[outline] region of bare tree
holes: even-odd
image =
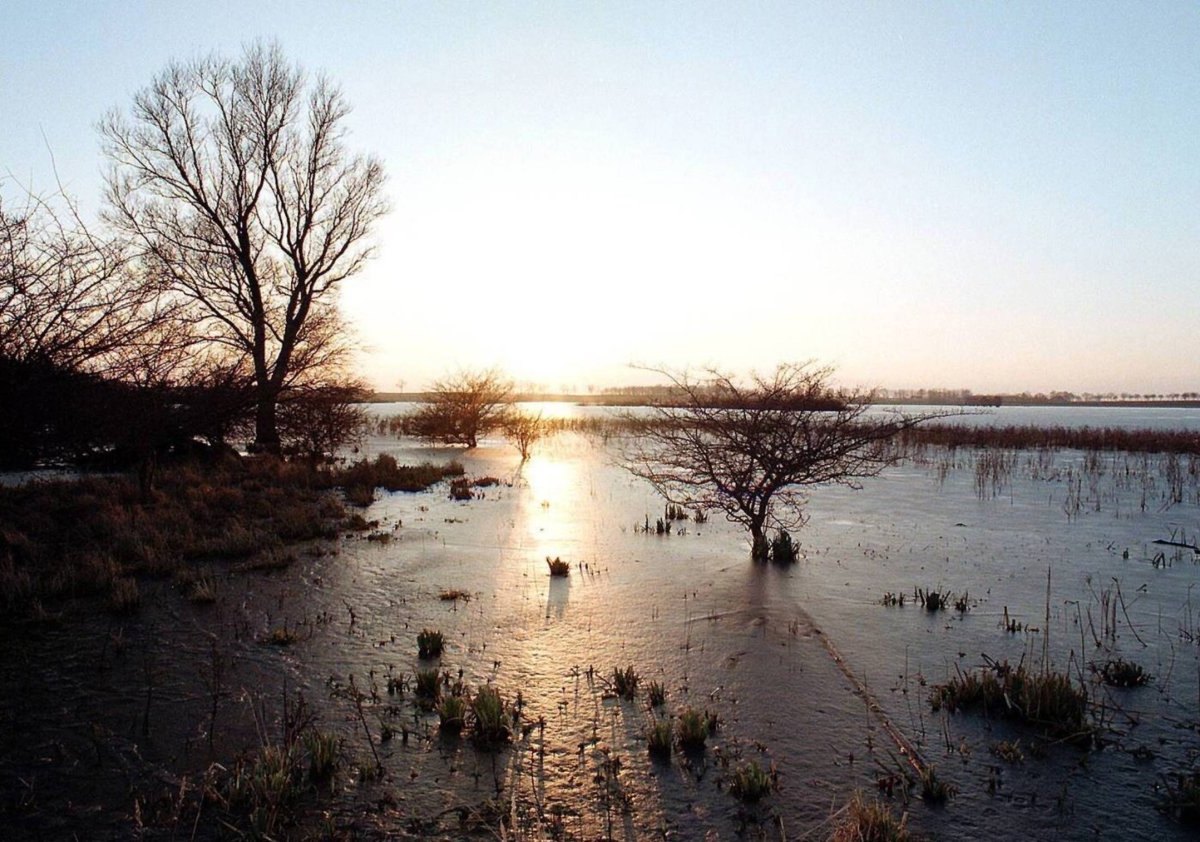
[[[779,365],[771,375],[753,375],[745,383],[715,369],[706,369],[700,379],[683,372],[660,370],[671,382],[671,397],[653,408],[651,419],[630,417],[640,430],[628,443],[626,457],[630,472],[646,480],[672,504],[707,511],[717,511],[749,530],[754,558],[765,559],[768,527],[788,529],[804,523],[805,488],[833,483],[857,488],[859,479],[875,475],[894,461],[888,441],[896,433],[932,416],[867,416],[870,395],[835,390],[829,383],[831,370],[805,363]]]
[[[476,447],[480,436],[503,425],[511,410],[513,399],[513,383],[495,368],[482,371],[461,371],[434,383],[426,403],[411,416],[408,427],[417,435],[432,441]]]
[[[280,447],[277,408],[281,396],[307,367],[315,367],[328,355],[336,321],[335,296],[341,282],[358,271],[370,254],[369,231],[386,209],[382,195],[383,169],[378,159],[349,153],[344,142],[348,105],[339,89],[322,76],[310,83],[298,67],[288,62],[277,45],[255,44],[236,61],[215,56],[171,65],[135,96],[129,115],[113,111],[99,125],[111,166],[107,180],[108,218],[137,241],[147,271],[160,276],[195,306],[195,316],[205,337],[248,357],[256,388],[255,439],[266,450]]]
[[[0,200],[0,357],[17,362],[46,364],[59,369],[104,374],[120,363],[120,352],[143,341],[147,331],[165,318],[164,303],[159,300],[159,288],[133,271],[128,252],[119,241],[99,237],[82,222],[73,203],[64,195],[45,197],[28,194],[16,209]]]
[[[518,448],[523,462],[529,458],[533,445],[546,436],[548,431],[548,426],[541,412],[536,414],[515,410],[511,410],[504,419],[502,425],[505,436]]]

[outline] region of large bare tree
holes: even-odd
[[[135,97],[128,115],[114,110],[99,125],[111,166],[107,181],[108,217],[138,243],[148,272],[159,275],[193,305],[204,336],[248,357],[255,387],[255,436],[257,445],[271,450],[279,447],[277,409],[282,394],[308,372],[328,365],[340,349],[335,297],[340,283],[358,271],[370,254],[369,231],[387,208],[381,192],[385,174],[378,158],[350,153],[345,145],[347,103],[339,88],[323,77],[310,80],[299,67],[286,60],[278,45],[249,45],[237,61],[215,56],[171,64]]]
[[[644,479],[673,504],[706,511],[717,511],[749,530],[754,558],[765,558],[768,528],[790,528],[803,524],[806,488],[827,484],[857,485],[860,479],[877,474],[894,460],[888,441],[894,434],[931,417],[893,414],[869,415],[869,395],[837,390],[830,383],[831,369],[803,364],[781,364],[769,375],[752,374],[745,382],[715,369],[706,369],[697,377],[686,372],[659,370],[671,383],[670,395],[652,408],[651,417],[629,416],[638,432],[627,443],[627,464],[632,473]]]

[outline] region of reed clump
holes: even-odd
[[[740,765],[735,769],[730,782],[730,792],[746,803],[756,803],[778,788],[778,774],[773,764],[769,768],[765,769],[759,765],[757,761],[752,760],[748,763]]]
[[[906,817],[897,817],[888,806],[876,800],[867,801],[860,792],[856,792],[848,803],[838,814],[837,820],[829,837],[829,842],[908,842],[913,838],[906,827]]]
[[[935,687],[929,699],[934,712],[944,708],[951,713],[959,711],[982,710],[985,715],[993,714],[1036,725],[1057,737],[1083,741],[1090,739],[1092,729],[1088,721],[1088,699],[1086,689],[1075,684],[1067,674],[1046,669],[1034,671],[1021,664],[1013,666],[1006,661],[974,671],[957,673],[948,683]]]

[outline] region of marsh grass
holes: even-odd
[[[426,628],[417,634],[418,655],[420,659],[426,660],[440,657],[444,647],[444,634],[439,630],[433,630]]]
[[[651,755],[660,759],[666,759],[671,756],[674,738],[674,729],[672,721],[667,718],[655,718],[647,728],[646,735],[648,750]]]
[[[994,714],[1035,725],[1056,737],[1083,742],[1090,740],[1093,729],[1088,722],[1088,696],[1085,688],[1075,685],[1069,675],[1046,669],[1034,672],[1021,663],[1015,667],[1003,662],[979,670],[965,673],[960,670],[947,684],[936,686],[930,696],[931,706],[935,712],[944,708],[951,713],[961,710],[981,710],[986,715]]]
[[[570,572],[570,563],[562,560],[560,557],[551,558],[547,555],[546,560],[551,577],[567,577]]]
[[[361,516],[349,518],[332,488],[415,491],[462,472],[461,464],[400,466],[389,455],[341,469],[321,470],[264,456],[213,466],[181,464],[161,469],[155,489],[145,494],[134,476],[83,476],[72,480],[29,483],[0,491],[0,611],[14,619],[26,617],[36,600],[46,609],[82,597],[108,596],[119,578],[174,576],[198,562],[242,562],[247,570],[277,569],[296,560],[287,546],[311,540],[335,538],[341,528],[372,528]],[[125,592],[115,601],[125,605],[132,587],[120,583]]]
[[[647,698],[648,704],[652,707],[660,707],[665,703],[666,695],[666,690],[662,683],[655,681],[650,681],[647,686]]]
[[[1144,686],[1149,682],[1152,676],[1145,671],[1139,664],[1122,658],[1109,659],[1099,666],[1093,665],[1093,669],[1097,672],[1104,684],[1115,687],[1130,688]]]
[[[837,814],[838,818],[829,837],[829,842],[909,842],[912,838],[906,826],[906,817],[897,817],[888,806],[876,800],[868,801],[857,791],[846,806]]]
[[[636,695],[638,685],[640,678],[634,667],[630,665],[623,669],[614,668],[610,684],[612,692],[617,696],[626,700],[632,700]]]
[[[478,746],[484,748],[493,748],[507,743],[512,737],[512,715],[509,705],[497,689],[486,684],[475,693],[470,702],[470,725],[472,741]]]
[[[1160,796],[1158,804],[1160,810],[1174,817],[1183,824],[1193,827],[1200,825],[1200,770],[1184,773],[1175,773],[1171,775],[1162,775],[1159,788]]]
[[[418,669],[415,674],[415,684],[414,691],[419,701],[427,708],[432,708],[441,696],[442,676],[438,668],[428,668],[426,669]]]
[[[755,803],[778,789],[778,775],[773,764],[767,769],[763,769],[756,761],[752,760],[748,763],[739,765],[735,770],[730,781],[730,792],[746,803]]]
[[[681,711],[678,717],[676,729],[677,738],[681,748],[694,751],[703,749],[708,739],[717,729],[718,721],[715,714],[688,706]]]
[[[141,602],[140,590],[136,578],[125,576],[121,576],[113,579],[110,586],[108,597],[108,609],[111,613],[119,615],[126,615],[134,613],[139,609]]]
[[[794,564],[800,557],[801,553],[799,545],[792,537],[788,531],[780,529],[771,540],[769,555],[771,561],[776,564],[783,565]]]
[[[921,770],[919,778],[922,799],[931,804],[943,804],[958,795],[958,787],[939,778],[936,769],[933,765],[926,765]]]
[[[437,709],[440,731],[449,735],[458,735],[465,725],[468,707],[468,701],[464,696],[457,694],[452,694],[444,697],[438,705]]]

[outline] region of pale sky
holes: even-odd
[[[64,185],[90,212],[98,209],[104,165],[94,124],[108,108],[122,107],[171,60],[214,51],[234,57],[252,39],[277,40],[289,58],[340,83],[353,108],[349,146],[383,158],[393,210],[377,229],[378,258],[343,287],[343,308],[365,347],[360,370],[380,389],[417,388],[453,368],[500,365],[518,380],[577,388],[645,381],[628,364],[770,369],[776,362],[814,358],[837,367],[839,382],[866,387],[966,387],[978,392],[1031,390],[1170,392],[1200,390],[1200,7],[1197,3],[519,2],[180,2],[1,0],[0,5],[0,174],[13,184],[52,190],[51,152]]]

